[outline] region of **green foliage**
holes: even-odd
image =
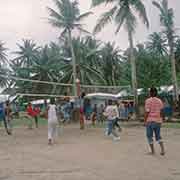
[[[4,43],[0,41],[0,74],[5,75],[7,74],[9,70],[8,70],[7,66],[8,62],[6,51],[7,53],[7,48],[4,47],[5,44]],[[0,87],[7,87],[9,83],[9,81],[4,77],[0,77]]]
[[[126,30],[131,32],[132,33],[134,32],[137,24],[137,20],[135,15],[134,12],[136,12],[139,16],[140,18],[147,27],[149,27],[149,24],[144,5],[141,0],[92,0],[92,4],[93,6],[97,6],[104,3],[109,4],[107,3],[112,3],[113,5],[113,7],[109,10],[108,11],[103,13],[99,19],[96,26],[94,30],[94,33],[97,33],[101,31],[107,24],[112,22],[113,21],[114,21],[117,27],[116,29],[116,33],[118,33],[119,32],[122,25],[124,25],[124,26]]]
[[[170,85],[171,83],[171,78],[170,63],[167,57],[165,56],[160,57],[156,56],[156,51],[154,55],[151,51],[151,53],[148,52],[147,48],[145,48],[139,49],[138,47],[136,54],[137,73],[139,88],[147,88],[153,86],[159,87],[165,85]]]
[[[5,65],[3,64],[7,63],[7,53],[6,55],[7,48],[4,47],[4,43],[0,41],[0,66]]]
[[[79,78],[82,84],[91,85],[103,85],[118,86],[131,84],[131,73],[130,53],[133,53],[136,62],[138,87],[146,89],[153,85],[158,87],[172,84],[171,71],[171,64],[169,60],[169,48],[172,44],[170,43],[173,39],[173,48],[175,53],[177,76],[180,83],[180,41],[179,37],[175,42],[175,37],[173,17],[174,17],[172,9],[168,8],[167,0],[163,0],[161,4],[153,2],[155,6],[161,11],[160,19],[163,26],[163,32],[155,32],[149,36],[148,40],[142,44],[138,44],[131,52],[129,47],[125,52],[121,50],[113,43],[104,43],[90,36],[72,38],[72,43],[73,49],[76,59],[75,64],[78,78]],[[0,43],[0,74],[4,75],[8,73],[14,76],[24,78],[43,81],[65,83],[73,83],[73,74],[72,51],[68,35],[68,31],[76,29],[86,32],[81,25],[81,20],[88,16],[91,12],[80,14],[77,1],[63,0],[54,0],[57,9],[56,11],[48,7],[49,14],[50,16],[49,21],[53,26],[62,30],[61,39],[59,43],[51,43],[42,47],[37,45],[33,40],[23,40],[21,44],[17,44],[18,50],[15,52],[16,58],[10,62],[7,70],[6,65],[7,61],[6,50],[3,43]],[[114,21],[117,26],[116,32],[119,32],[122,25],[129,29],[131,33],[134,32],[136,25],[136,17],[134,12],[138,12],[138,14],[145,24],[149,26],[144,6],[140,0],[92,0],[92,5],[95,6],[105,3],[112,3],[113,7],[103,14],[100,18],[95,29],[95,32],[99,32],[107,23]],[[30,93],[49,93],[62,94],[63,90],[56,86],[44,84],[13,80],[10,81],[5,78],[1,78],[0,86],[13,87],[17,92]],[[133,7],[135,11],[131,11]]]
[[[48,13],[49,11],[50,18],[48,18],[50,24],[54,27],[62,30],[61,35],[62,36],[66,35],[68,31],[75,30],[73,29],[77,29],[80,31],[88,33],[83,27],[83,26],[81,23],[82,20],[91,14],[93,13],[91,12],[87,12],[83,14],[80,14],[80,11],[78,5],[79,5],[77,1],[75,0],[72,1],[68,0],[53,0],[57,8],[57,10],[55,10],[49,7],[47,7]]]

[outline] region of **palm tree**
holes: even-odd
[[[0,64],[1,66],[7,62],[7,53],[6,55],[7,48],[4,47],[4,43],[0,41]]]
[[[95,40],[89,37],[82,38],[78,37],[79,38],[73,38],[72,41],[75,57],[78,57],[76,63],[76,71],[78,79],[83,83],[81,84],[88,84],[92,85],[96,83],[105,83],[105,80],[102,73],[100,71],[99,66],[100,68],[99,56],[100,50],[98,41]],[[63,76],[61,80],[61,82],[66,82],[70,83],[73,82],[73,74],[72,67],[70,63],[68,60],[64,61],[64,66],[62,66],[61,71],[63,72]],[[67,48],[66,43],[66,41],[63,47],[62,45],[62,49],[64,50],[64,56],[69,57],[71,56],[70,48]]]
[[[176,73],[175,56],[174,50],[175,38],[174,18],[174,13],[172,8],[169,8],[167,0],[162,0],[161,3],[154,1],[153,0],[153,4],[160,12],[160,21],[163,28],[163,32],[166,36],[168,42],[169,50],[169,57],[171,62],[172,74],[172,78],[174,90],[174,101],[177,101],[178,99],[178,89]]]
[[[83,29],[83,27],[81,23],[82,20],[91,14],[91,12],[83,13],[85,14],[80,14],[80,11],[78,6],[78,2],[76,0],[70,1],[72,0],[53,0],[57,8],[57,11],[52,9],[48,7],[49,14],[50,16],[49,20],[50,24],[55,27],[62,30],[61,35],[62,36],[67,35],[68,37],[69,44],[71,51],[72,62],[73,68],[73,74],[74,92],[75,96],[77,96],[77,92],[76,81],[77,77],[76,72],[76,59],[72,42],[72,30],[77,29],[83,32],[87,32],[87,31]]]
[[[116,32],[118,34],[123,24],[128,33],[129,42],[130,50],[130,59],[132,71],[131,72],[131,77],[133,90],[135,103],[136,107],[138,104],[137,87],[136,66],[135,58],[133,49],[133,32],[134,34],[136,28],[137,22],[136,15],[135,17],[134,12],[137,12],[139,16],[148,28],[149,24],[144,5],[141,0],[92,0],[92,5],[95,6],[105,3],[107,4],[109,3],[113,4],[113,7],[108,11],[102,14],[102,15],[98,21],[96,26],[94,30],[95,33],[100,32],[105,25],[113,21],[115,22],[117,26]]]
[[[35,64],[31,67],[31,71],[33,75],[31,78],[34,80],[45,81],[54,82],[58,82],[61,77],[62,77],[61,66],[61,61],[59,60],[60,56],[58,48],[58,46],[57,45],[55,49],[55,44],[52,44],[52,42],[49,46],[47,45],[42,48],[39,53],[37,57],[37,60],[33,63]],[[35,85],[33,91],[34,89],[35,93],[39,92],[40,91],[48,94],[52,93],[52,94],[54,93],[56,89],[56,85],[53,85],[53,89],[51,85],[50,85],[38,83],[38,84]]]
[[[6,55],[7,48],[4,47],[4,43],[0,41],[0,73],[2,76],[0,78],[0,87],[5,87],[5,86],[7,87],[9,83],[9,82],[5,76],[3,75],[6,75],[8,71],[7,67],[6,66],[8,60],[7,59],[7,53]]]
[[[162,33],[159,33],[155,32],[149,36],[149,41],[147,43],[147,48],[150,53],[155,55],[160,58],[160,59],[166,55],[167,55],[168,51],[166,43],[166,39],[163,38]]]
[[[34,41],[26,39],[23,39],[23,44],[21,45],[22,44],[17,44],[17,45],[19,49],[20,50],[13,53],[17,55],[17,56],[13,61],[20,65],[20,66],[27,67],[27,68],[31,67],[36,59],[36,56],[38,53],[39,48]]]
[[[180,71],[180,39],[179,37],[176,41],[175,46],[175,57],[176,63],[176,67],[178,74]]]
[[[102,47],[101,52],[101,61],[100,66],[102,70],[104,77],[106,81],[107,85],[113,86],[117,86],[122,75],[122,58],[120,54],[121,50],[119,48],[115,47],[115,44],[113,43],[107,43]]]
[[[169,85],[171,80],[169,77],[170,73],[170,63],[165,55],[166,54],[159,54],[156,49],[155,50],[153,46],[153,49],[145,48],[147,47],[142,44],[138,44],[136,50],[135,54],[137,62],[136,67],[137,65],[137,72],[138,84],[146,90],[148,90],[149,84],[159,87],[165,84]]]

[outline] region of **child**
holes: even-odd
[[[55,136],[57,136],[58,132],[58,124],[57,109],[55,104],[55,100],[56,99],[52,98],[50,99],[50,103],[48,107],[48,144],[51,145],[52,145],[52,144],[54,140]]]
[[[158,98],[157,97],[157,89],[155,88],[151,88],[150,91],[150,98],[147,99],[145,103],[145,120],[147,137],[149,145],[151,150],[151,154],[153,154],[155,153],[153,141],[153,132],[155,135],[156,140],[159,144],[161,149],[161,155],[165,155],[165,151],[164,146],[161,135],[161,131],[162,117],[163,104],[161,100]]]
[[[108,122],[108,130],[107,135],[109,135],[107,136],[112,135],[114,140],[120,140],[120,137],[116,134],[114,129],[113,128],[115,122],[118,115],[118,110],[117,106],[112,104],[112,100],[109,100],[108,103],[108,105],[105,110],[104,114],[107,118]]]

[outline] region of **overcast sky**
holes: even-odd
[[[50,26],[45,18],[49,16],[46,9],[47,6],[54,7],[52,0],[0,0],[0,40],[6,43],[6,47],[13,51],[17,48],[16,43],[20,43],[23,38],[32,39],[40,45],[56,40],[58,36],[58,32],[59,31]],[[150,22],[150,28],[148,31],[140,22],[135,36],[135,42],[138,43],[143,42],[151,32],[160,31],[161,29],[158,16],[158,12],[152,5],[152,0],[144,0]],[[115,41],[119,47],[123,49],[128,46],[127,36],[126,32],[122,29],[116,37],[114,34],[114,25],[112,24],[105,28],[101,33],[96,37],[104,41]],[[86,24],[86,28],[91,32],[95,25],[98,17],[106,8],[102,6],[94,9],[95,14],[89,17],[84,23]],[[175,16],[176,27],[180,29],[180,20],[177,18],[180,16],[180,12],[178,8],[180,7],[180,0],[169,0],[170,7],[174,8]],[[79,0],[80,4],[80,8],[82,12],[89,11],[91,4],[91,0]]]

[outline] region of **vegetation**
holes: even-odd
[[[129,58],[131,66],[131,79],[135,103],[137,106],[138,102],[137,85],[136,65],[136,61],[134,53],[134,50],[133,35],[135,31],[137,23],[137,19],[135,15],[133,9],[138,14],[140,18],[147,27],[149,27],[149,24],[144,5],[141,0],[134,0],[136,1],[128,0],[118,0],[120,1],[114,0],[110,0],[112,1],[106,0],[92,0],[93,7],[94,6],[100,5],[103,3],[114,3],[112,8],[103,14],[98,21],[98,22],[94,30],[95,33],[100,32],[102,28],[113,20],[117,26],[116,31],[117,34],[120,30],[123,24],[128,34],[129,44]]]
[[[74,95],[77,96],[76,81],[77,77],[76,66],[76,58],[73,45],[72,38],[72,32],[75,28],[76,29],[80,31],[88,33],[87,32],[87,31],[83,29],[81,22],[82,20],[91,14],[91,12],[83,13],[85,14],[80,14],[80,9],[79,11],[78,3],[76,0],[72,1],[68,0],[53,0],[58,10],[56,11],[51,8],[48,7],[49,12],[50,16],[49,21],[52,25],[53,26],[57,28],[62,30],[60,37],[65,36],[69,37],[68,38],[68,45],[70,48],[71,55],[70,56],[72,60],[73,74],[74,91]]]
[[[102,3],[110,3],[114,2],[112,9],[102,15],[99,20],[95,28],[95,32],[98,32],[109,22],[114,20],[117,26],[116,32],[118,33],[123,24],[128,33],[130,47],[123,51],[117,47],[115,43],[104,43],[91,36],[82,26],[80,21],[92,13],[90,12],[81,15],[77,1],[63,0],[52,0],[55,2],[57,9],[56,11],[48,7],[49,17],[49,21],[52,25],[60,30],[60,42],[53,42],[44,46],[39,46],[32,40],[24,39],[21,44],[17,44],[18,50],[13,52],[16,57],[11,60],[7,60],[7,50],[4,43],[0,43],[0,73],[1,77],[0,84],[1,87],[7,87],[8,92],[34,93],[44,93],[61,94],[65,92],[62,87],[55,85],[51,85],[14,80],[9,80],[3,75],[10,75],[16,77],[25,78],[35,80],[71,84],[75,85],[77,77],[81,82],[81,84],[90,85],[101,85],[120,86],[133,84],[134,94],[137,95],[137,88],[142,88],[146,89],[153,85],[159,87],[161,86],[175,84],[175,76],[177,72],[177,82],[180,82],[180,39],[176,34],[173,20],[173,10],[169,8],[166,0],[163,0],[162,3],[152,2],[160,11],[160,19],[163,28],[161,32],[155,32],[149,35],[147,41],[135,46],[133,43],[133,34],[136,28],[136,17],[132,8],[137,12],[139,16],[147,26],[149,25],[144,5],[140,0],[133,1],[129,0],[110,1],[104,0],[92,0],[93,6],[99,5]],[[87,33],[82,37],[72,37],[74,28]],[[68,92],[72,95],[72,87]],[[16,90],[12,92],[12,88]],[[116,3],[119,3],[118,7]],[[174,70],[174,64],[176,65]]]
[[[167,43],[169,47],[169,58],[171,62],[172,76],[172,80],[174,88],[174,92],[175,96],[174,97],[174,101],[178,100],[178,89],[177,82],[176,69],[175,54],[174,50],[175,38],[174,18],[174,14],[173,9],[168,7],[168,0],[162,0],[162,2],[160,3],[153,1],[154,6],[155,6],[159,9],[160,13],[160,21],[163,28],[163,33],[165,34],[167,41]]]

